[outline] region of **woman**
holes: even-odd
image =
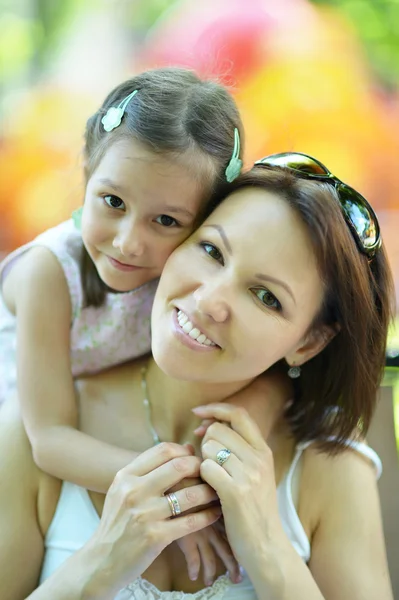
[[[268,159],[231,185],[229,198],[221,202],[195,234],[173,253],[163,272],[155,300],[152,319],[153,359],[138,361],[79,382],[81,429],[99,439],[144,453],[119,473],[103,504],[103,498],[46,476],[35,469],[20,425],[13,418],[0,434],[1,456],[8,458],[1,468],[0,525],[2,533],[1,598],[20,600],[34,590],[41,572],[44,582],[29,599],[113,598],[125,599],[185,598],[232,598],[392,599],[383,540],[374,467],[379,465],[371,450],[356,441],[348,441],[360,419],[366,431],[372,411],[383,362],[391,298],[391,280],[374,213],[363,198],[330,175],[320,163],[300,155],[281,155]],[[227,536],[234,554],[244,570],[242,582],[229,583],[219,562],[214,568],[217,579],[209,589],[186,577],[182,556],[172,540],[211,524],[219,517],[218,508],[204,508],[197,514],[183,514],[189,509],[202,507],[215,499],[213,488],[220,500]],[[297,376],[293,403],[281,417],[257,414],[256,421],[243,410],[217,402],[241,389],[266,370],[288,364],[290,376]],[[200,419],[216,419],[204,436],[201,461],[182,443],[195,441],[192,433]],[[170,493],[179,480],[200,475],[211,487],[201,484]],[[152,447],[154,430],[160,439],[175,442]],[[5,452],[12,439],[13,455]],[[80,548],[68,561],[61,561]]]

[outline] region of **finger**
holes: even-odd
[[[200,406],[192,409],[196,415],[205,419],[212,419],[228,423],[231,427],[236,432],[251,445],[259,450],[264,447],[265,442],[259,428],[254,420],[250,417],[248,413],[244,408],[231,405],[227,403],[216,403],[204,406]]]
[[[193,431],[194,434],[200,437],[202,437],[206,432],[208,428],[211,424],[215,422],[215,420],[213,419],[204,419],[200,425]]]
[[[175,500],[177,501],[179,510],[183,513],[196,508],[207,505],[218,500],[218,497],[214,489],[207,484],[203,483],[195,486],[185,488],[181,490],[172,493]],[[153,515],[157,518],[165,518],[174,516],[166,493],[164,498],[159,498],[158,509],[156,515]]]
[[[221,510],[219,506],[211,507],[198,512],[180,516],[174,519],[167,520],[162,523],[162,532],[168,544],[176,540],[207,527],[217,521],[221,515]]]
[[[189,576],[190,580],[195,581],[197,580],[199,574],[201,563],[201,559],[200,554],[197,543],[195,538],[191,536],[186,536],[178,541],[179,546],[185,557]],[[201,535],[200,533],[196,535]]]
[[[234,583],[238,582],[240,575],[240,571],[238,563],[233,554],[230,545],[226,539],[219,533],[215,527],[212,527],[214,534],[210,537],[210,541],[215,550],[216,554],[220,557],[229,573],[231,581]]]
[[[209,536],[213,535],[209,528],[205,535],[199,540],[198,545],[201,558],[202,567],[203,571],[203,579],[205,586],[211,586],[215,578],[216,572],[216,561],[215,552],[209,541]]]
[[[210,440],[211,440],[221,443],[222,448],[226,448],[236,455],[242,461],[253,459],[253,455],[256,450],[242,438],[242,436],[235,431],[224,424],[225,423],[216,422],[210,426],[202,441],[201,448],[202,455],[204,456],[203,451],[204,445]]]
[[[125,467],[122,471],[138,476],[146,475],[155,469],[173,459],[186,456],[190,456],[195,453],[192,447],[188,445],[185,446],[170,442],[164,442],[154,446],[138,455],[131,463]]]
[[[162,496],[166,490],[168,490],[184,479],[199,476],[200,458],[191,456],[181,456],[168,461],[145,475],[141,479],[144,491],[151,497],[155,495]]]
[[[223,469],[230,477],[234,477],[238,481],[242,472],[243,466],[243,462],[232,452],[225,462],[221,466],[217,462],[217,453],[221,450],[225,448],[225,446],[214,440],[209,440],[202,446],[202,452],[204,460],[209,459],[213,461],[219,469]]]
[[[231,490],[232,478],[225,468],[226,462],[222,467],[213,460],[208,458],[202,462],[200,471],[202,479],[208,483],[217,493],[223,507],[223,499],[227,493]]]

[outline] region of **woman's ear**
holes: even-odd
[[[330,326],[322,325],[312,330],[301,343],[296,350],[285,357],[287,364],[299,366],[305,363],[321,352],[339,332],[340,328],[338,324]]]

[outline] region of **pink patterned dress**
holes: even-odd
[[[69,289],[72,308],[71,335],[70,341],[72,373],[74,377],[84,373],[92,373],[143,355],[150,351],[150,319],[152,304],[158,281],[154,280],[130,292],[124,293],[108,293],[102,307],[83,307],[83,294],[79,263],[82,246],[81,234],[70,220],[47,231],[9,255],[0,266],[0,289],[7,274],[18,259],[32,247],[43,246],[52,251],[62,266]],[[0,404],[16,387],[16,317],[8,310],[0,292]]]

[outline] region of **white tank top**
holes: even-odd
[[[40,580],[40,584],[53,573],[61,563],[86,543],[98,527],[99,517],[92,503],[87,490],[68,482],[63,482],[56,510],[45,539],[45,553]],[[221,576],[209,587],[192,594],[177,591],[167,592],[158,590],[154,585],[140,577],[118,593],[114,600],[258,600],[255,591],[246,573],[242,571],[243,579],[240,584],[233,584],[227,574]],[[305,563],[309,561],[311,553],[310,543],[296,511],[298,496],[302,453],[312,442],[297,446],[293,460],[286,474],[277,488],[278,506],[283,528],[293,546]],[[348,441],[347,445],[367,457],[374,463],[378,478],[382,471],[381,461],[374,451],[363,443]]]

